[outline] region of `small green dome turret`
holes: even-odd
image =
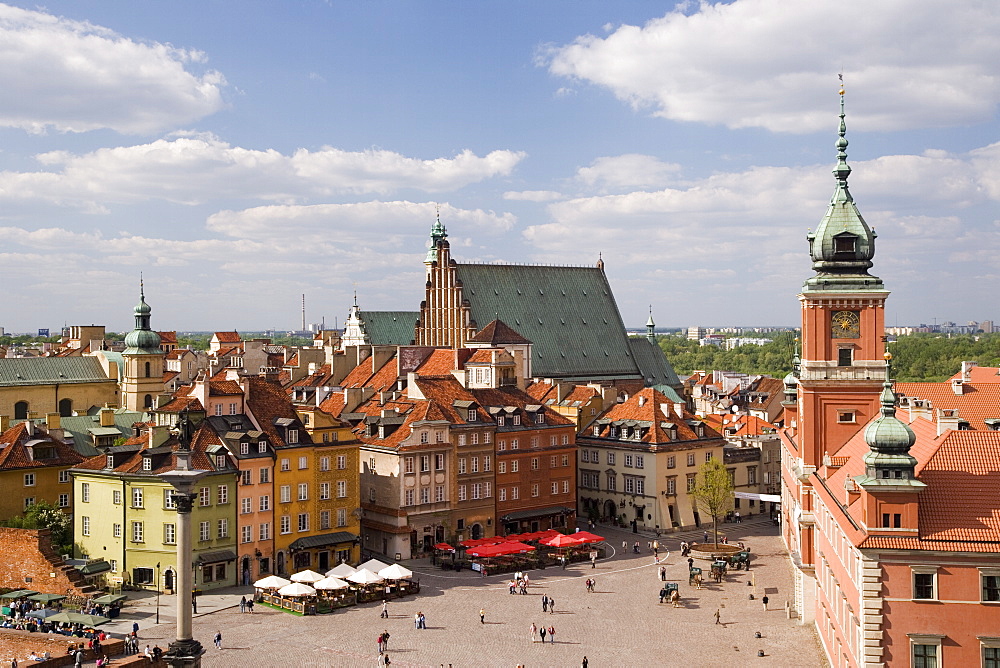
[[[140,281],[140,299],[134,310],[135,320],[135,329],[127,334],[124,341],[126,348],[122,354],[158,354],[162,352],[160,348],[161,340],[159,334],[150,328],[150,321],[151,307],[145,302],[143,285]]]

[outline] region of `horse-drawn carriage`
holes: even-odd
[[[702,569],[697,567],[691,567],[689,570],[689,585],[695,586],[700,589],[702,581]]]
[[[721,582],[727,571],[728,563],[724,560],[717,560],[712,563],[711,570],[711,577],[717,582]]]
[[[742,551],[727,557],[728,566],[736,570],[749,569],[750,559],[750,555],[749,551]]]
[[[660,602],[668,601],[675,607],[680,607],[680,601],[679,586],[677,582],[668,582],[664,584],[659,593],[660,597]]]

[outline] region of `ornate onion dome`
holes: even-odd
[[[446,228],[442,223],[440,217],[440,210],[438,210],[436,220],[431,229],[430,242],[430,246],[425,260],[425,264],[431,264],[438,259],[437,250],[439,242],[447,238]]]
[[[917,461],[909,452],[916,439],[914,432],[908,425],[896,417],[896,399],[889,376],[891,355],[886,352],[886,377],[880,398],[881,406],[881,416],[867,426],[864,433],[865,440],[871,451],[864,456],[867,477],[871,479],[892,481],[896,485],[901,481],[913,481]]]
[[[160,347],[160,335],[150,329],[150,317],[151,309],[144,299],[144,290],[142,282],[140,282],[140,299],[134,310],[135,320],[135,329],[125,337],[126,348],[122,354],[162,354]]]
[[[836,143],[838,160],[833,172],[837,185],[828,210],[815,232],[810,232],[807,236],[810,246],[810,254],[816,275],[805,282],[808,289],[834,289],[846,283],[862,283],[870,289],[882,289],[881,281],[867,272],[873,265],[876,233],[869,227],[859,212],[849,191],[847,181],[852,169],[847,163],[847,145],[843,90],[840,89],[841,103],[839,137]]]

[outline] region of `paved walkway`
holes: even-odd
[[[687,586],[687,565],[677,549],[680,539],[701,539],[701,532],[685,532],[660,539],[660,544],[672,550],[665,562],[670,580],[681,581],[682,608],[658,603],[659,571],[645,545],[653,536],[602,526],[594,529],[611,544],[610,556],[591,569],[589,563],[529,572],[533,583],[528,596],[509,595],[504,575],[482,578],[475,573],[434,570],[426,559],[404,562],[421,580],[422,594],[389,603],[390,620],[379,619],[380,605],[373,603],[315,617],[299,617],[257,606],[253,615],[239,613],[238,604],[243,588],[202,595],[194,622],[195,635],[208,648],[202,664],[207,668],[235,666],[242,668],[283,666],[377,666],[377,634],[388,629],[393,667],[579,666],[585,654],[592,668],[611,666],[729,666],[759,663],[763,666],[823,666],[821,654],[813,631],[786,617],[784,604],[791,596],[792,572],[775,527],[765,520],[723,527],[731,542],[743,539],[755,554],[752,571],[732,571],[724,583],[699,590]],[[133,615],[140,615],[140,647],[147,642],[165,647],[173,635],[173,597],[161,597],[161,627],[149,628],[155,597],[144,596],[116,626],[129,631]],[[529,641],[531,623],[555,627],[555,644]],[[540,604],[543,593],[556,600],[556,613],[543,615]],[[643,554],[621,553],[622,540],[632,543],[640,539]],[[417,610],[425,612],[428,629],[415,631],[412,617]],[[210,639],[221,630],[224,650],[215,650]],[[595,577],[598,592],[586,593],[584,580]],[[770,609],[765,613],[759,598],[767,592]],[[480,624],[479,609],[486,609],[486,624]],[[720,610],[721,624],[715,625],[715,610]]]

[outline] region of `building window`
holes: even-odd
[[[136,521],[132,523],[132,542],[139,543],[145,542],[144,541],[143,522]]]
[[[324,472],[330,470],[330,456],[324,456],[320,458],[320,463],[319,470]]]
[[[280,497],[279,495],[280,503],[289,503],[291,499],[290,485],[282,485],[279,489]]]
[[[59,472],[58,479],[59,483],[66,483],[70,482],[71,478],[69,470],[63,470]]]
[[[217,489],[217,494],[218,504],[223,505],[228,504],[228,485],[219,485]]]
[[[338,480],[337,483],[337,498],[346,498],[347,494],[347,482],[344,480]]]
[[[259,482],[263,484],[264,483],[268,483],[270,478],[269,473],[270,468],[267,467],[259,469]]]
[[[369,501],[373,503],[376,501],[377,496],[375,487],[370,487],[369,492]]]
[[[308,483],[298,483],[297,498],[299,501],[303,501],[308,500]]]
[[[980,570],[982,585],[982,601],[987,602],[1000,602],[1000,569],[996,568],[981,568]]]
[[[25,473],[24,476],[24,486],[35,486],[35,473]]]
[[[299,442],[299,435],[297,429],[289,429],[287,433],[288,435],[288,443],[294,444]]]
[[[607,491],[612,492],[617,491],[616,476],[613,472],[607,472],[606,477]]]
[[[667,486],[666,491],[667,495],[676,495],[676,476],[669,476],[667,479]]]
[[[461,433],[458,437],[458,445],[461,446],[465,446],[466,444],[466,435]]]
[[[483,435],[483,440],[484,444],[490,444],[492,441],[491,433],[489,432],[484,432]]]
[[[319,496],[320,500],[326,500],[330,499],[330,494],[331,488],[329,482],[321,482],[320,485],[320,491]]]
[[[286,515],[280,516],[280,534],[287,534],[291,533],[290,524],[290,516]]]
[[[511,450],[515,450],[519,449],[519,439],[515,438],[510,440],[510,448]]]
[[[467,498],[467,486],[463,484],[458,486],[458,501],[465,501]]]
[[[696,474],[688,473],[686,480],[686,488],[687,492],[691,492],[695,489],[696,481]]]
[[[413,489],[406,489],[404,492],[404,505],[409,506],[415,505],[414,504],[415,493]]]
[[[404,473],[409,474],[414,473],[414,456],[405,456],[404,459]]]
[[[530,461],[530,466],[531,470],[538,470],[539,466],[539,459],[536,457],[532,457]]]
[[[491,457],[490,455],[485,455],[483,458],[483,472],[489,472],[492,470]]]
[[[298,466],[299,470],[303,470],[308,468],[308,458],[305,456],[300,456],[298,459]]]
[[[513,414],[512,417],[512,424],[515,426],[520,426],[521,422],[521,418],[520,414]]]
[[[608,452],[606,457],[608,465],[616,465],[616,453],[612,452]],[[593,456],[592,454],[592,459],[595,463],[598,461],[599,453],[595,451]]]
[[[642,455],[636,455],[635,458],[635,468],[640,468],[638,469],[644,468],[644,456]]]
[[[471,473],[479,473],[479,457],[471,457]]]
[[[445,500],[444,487],[443,485],[439,485],[435,487],[435,502],[442,502]]]
[[[113,525],[113,538],[122,538],[122,525],[117,523]]]
[[[199,525],[199,541],[210,541],[210,535],[211,523],[208,521],[202,521]]]
[[[750,466],[747,470],[747,485],[757,485],[757,466]]]
[[[346,463],[346,455],[338,455],[337,458],[337,466],[338,470],[344,470],[347,468]]]
[[[517,459],[511,461],[511,472],[516,474],[519,470],[519,460],[515,460]]]
[[[534,497],[538,497],[539,495],[539,485],[537,484],[532,484],[531,487],[531,496]]]
[[[63,493],[58,495],[58,507],[62,508],[66,508],[70,505],[69,494]]]
[[[86,536],[90,535],[90,516],[81,516],[81,531],[82,535]]]
[[[911,567],[913,571],[913,599],[926,600],[932,600],[936,598],[936,567]]]
[[[246,497],[240,499],[241,510],[241,514],[250,514],[252,511],[252,500],[250,497]]]
[[[434,458],[435,464],[435,470],[440,471],[444,470],[445,466],[445,454],[435,454]]]
[[[938,644],[930,644],[912,643],[912,664],[913,668],[938,668]]]
[[[854,411],[838,411],[837,415],[837,419],[838,423],[856,423],[856,415]]]
[[[259,540],[270,540],[270,523],[262,523],[259,527]]]
[[[492,490],[490,482],[485,482],[483,489],[483,498],[492,498]]]
[[[581,461],[584,463],[589,463],[590,460],[589,451],[585,449],[581,451]]]
[[[420,472],[430,472],[430,459],[429,455],[420,455]]]
[[[263,495],[259,497],[259,511],[269,511],[270,507],[269,500],[269,495]]]
[[[132,488],[132,508],[143,508],[143,488],[139,487]]]
[[[118,564],[117,560],[113,559],[109,559],[109,564],[111,568],[111,572],[118,572]]]
[[[482,488],[481,483],[474,483],[472,486],[472,499],[476,500],[481,498]]]
[[[246,525],[241,527],[241,543],[248,543],[252,542],[252,526]]]
[[[290,460],[286,458],[280,459],[280,471],[290,471]]]
[[[514,500],[518,500],[519,498],[519,486],[515,486],[511,488],[511,499]]]
[[[320,530],[330,529],[330,510],[324,510],[320,512]]]
[[[347,512],[345,508],[341,508],[337,510],[337,527],[343,527],[347,526]]]
[[[252,485],[252,472],[249,470],[245,470],[240,472],[241,484],[244,485]]]
[[[502,488],[498,488],[499,497],[498,498],[499,501],[504,502],[507,500],[506,488],[500,487]]]
[[[554,468],[557,466],[558,458],[557,456],[551,456],[550,459],[550,468]]]
[[[851,366],[853,359],[853,348],[839,348],[838,351],[838,366]]]
[[[1000,641],[994,641],[995,645],[983,645],[983,668],[1000,668]]]
[[[176,529],[175,524],[171,523],[167,523],[163,525],[164,533],[164,538],[163,542],[166,544],[175,544],[176,540]]]
[[[462,457],[458,459],[458,474],[462,475],[466,473],[466,458]]]
[[[629,454],[625,454],[623,457],[623,465],[626,467],[633,467],[633,455]]]
[[[309,513],[298,513],[298,532],[304,532],[309,530]]]
[[[570,488],[569,481],[565,479],[562,483],[562,489],[563,493],[568,493],[570,492]]]
[[[552,482],[551,484],[551,488],[550,493],[554,495],[558,494],[559,486],[558,482]]]
[[[506,467],[506,462],[502,461],[499,461],[498,464],[498,471],[497,469],[498,474],[505,474],[507,466]]]
[[[258,442],[258,451],[259,453],[263,453],[267,452],[267,442],[262,440]]]
[[[220,404],[216,404],[214,407],[214,411],[216,416],[221,416],[223,413],[223,406],[220,402]]]
[[[211,497],[209,487],[201,487],[199,493],[199,505],[203,507],[209,506]]]

